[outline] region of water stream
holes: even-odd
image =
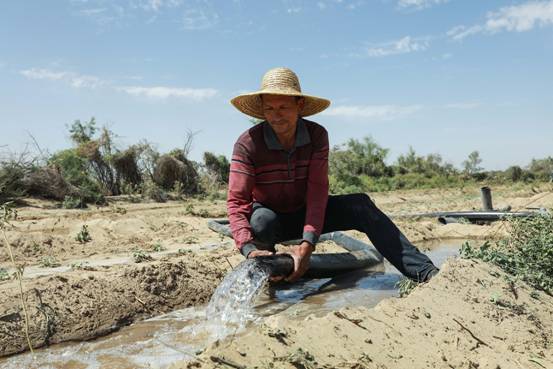
[[[374,306],[381,300],[398,295],[396,284],[402,277],[396,269],[386,262],[368,270],[360,270],[333,278],[305,280],[288,285],[281,284],[263,288],[268,278],[268,272],[248,261],[243,263],[227,276],[219,286],[207,306],[180,310],[131,325],[111,335],[90,342],[61,344],[38,350],[34,356],[27,353],[0,360],[0,367],[10,369],[54,368],[59,369],[166,368],[176,361],[189,360],[213,341],[236,334],[269,315],[284,314],[291,319],[302,318],[310,314],[320,315],[345,306]],[[440,265],[449,257],[457,255],[462,240],[454,240],[437,244],[424,244],[423,248],[436,265]]]

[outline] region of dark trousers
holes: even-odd
[[[350,194],[348,195],[329,196],[326,211],[324,225],[322,233],[337,231],[354,230],[364,232],[372,243],[381,254],[405,276],[417,281],[426,281],[438,270],[426,255],[422,253],[406,238],[392,221],[381,211],[375,205],[366,194]],[[274,251],[274,245],[284,241],[302,238],[305,215],[305,208],[292,213],[277,213],[259,203],[254,203],[252,215],[250,221],[255,238],[256,248]]]

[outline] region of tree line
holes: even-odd
[[[230,165],[226,156],[204,152],[202,162],[190,161],[189,156],[195,133],[187,132],[182,147],[173,149],[167,153],[160,153],[153,144],[143,141],[124,148],[117,146],[115,133],[105,127],[98,127],[94,118],[87,121],[76,120],[67,127],[72,147],[51,154],[38,157],[23,153],[16,157],[0,158],[0,203],[27,196],[34,196],[58,200],[64,208],[78,208],[91,204],[104,204],[106,196],[125,195],[136,201],[147,199],[163,202],[173,197],[194,196],[217,198],[224,198],[228,182]],[[389,149],[381,147],[370,136],[359,139],[352,138],[345,143],[331,148],[329,155],[329,170],[330,192],[335,194],[359,192],[369,192],[402,189],[462,186],[472,182],[502,183],[548,181],[553,180],[553,157],[532,160],[526,167],[512,166],[503,171],[484,171],[481,166],[482,160],[478,151],[470,152],[460,169],[443,160],[439,154],[418,155],[411,147],[406,153],[399,156],[395,162],[388,164]]]

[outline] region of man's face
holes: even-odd
[[[304,99],[291,96],[269,95],[262,95],[262,105],[265,118],[277,135],[293,132],[295,131],[299,115],[304,105]]]

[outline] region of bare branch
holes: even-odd
[[[193,143],[195,136],[199,134],[202,131],[192,131],[188,129],[187,128],[185,135],[185,141],[183,149],[184,154],[187,159],[192,149]]]

